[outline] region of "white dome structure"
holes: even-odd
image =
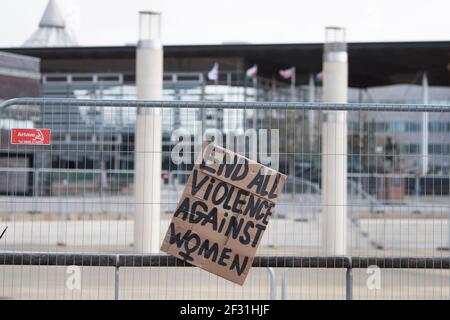
[[[33,33],[28,40],[26,40],[22,47],[62,47],[77,46],[76,42],[65,28],[65,23],[58,6],[56,0],[49,0],[48,4],[40,21],[38,30]]]

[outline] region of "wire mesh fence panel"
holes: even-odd
[[[96,100],[54,99],[17,99],[4,102],[0,109],[0,297],[19,299],[277,299],[450,299],[449,250],[449,214],[450,106],[368,104],[268,103]],[[240,286],[176,259],[169,263],[159,249],[192,171],[195,158],[204,143],[211,141],[283,173],[287,178],[244,285]],[[324,164],[328,166],[325,173],[345,176],[345,186],[330,183],[324,176]],[[340,128],[332,119],[335,112],[344,112],[346,121]],[[344,251],[324,247],[344,242]],[[323,147],[325,143],[332,146],[342,145],[343,152]],[[428,125],[424,128],[422,118],[424,112],[428,112]],[[324,186],[334,198],[322,198]],[[341,206],[345,214],[339,218],[337,210],[329,210]],[[157,200],[149,196],[156,188],[160,195]],[[161,138],[152,130],[161,127]],[[136,135],[139,120],[143,129]],[[142,207],[143,219],[136,220]]]

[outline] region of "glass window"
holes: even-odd
[[[428,148],[428,152],[431,154],[440,155],[449,155],[450,153],[450,145],[448,144],[429,144]]]
[[[402,154],[419,154],[420,152],[420,145],[418,144],[402,144],[400,148]]]
[[[407,132],[417,132],[421,131],[421,125],[419,123],[415,122],[409,122],[407,123],[406,124],[406,128]]]
[[[449,132],[450,130],[450,123],[446,122],[430,122],[429,125],[429,131],[432,132]]]
[[[386,125],[388,131],[394,133],[415,132],[419,132],[421,131],[421,127],[420,123],[416,122],[391,122]]]

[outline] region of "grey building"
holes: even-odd
[[[33,127],[33,117],[37,115],[39,111],[32,108],[22,109],[13,108],[3,111],[0,117],[0,182],[0,194],[8,192],[28,193],[32,191],[28,188],[32,184],[33,178],[29,172],[21,172],[13,171],[5,168],[11,168],[32,167],[36,161],[35,154],[28,148],[21,146],[12,149],[10,145],[10,129],[14,127]],[[39,97],[41,93],[40,68],[40,60],[39,58],[3,52],[0,51],[0,101],[18,97]],[[11,157],[11,151],[14,157]]]
[[[261,101],[321,101],[321,81],[311,81],[322,69],[322,43],[307,44],[263,44],[181,45],[164,46],[164,100]],[[31,56],[40,59],[41,95],[47,97],[114,99],[135,99],[135,65],[136,47],[132,45],[108,47],[78,47],[70,36],[63,32],[64,23],[51,0],[37,31],[41,42],[26,42],[23,48],[0,48],[0,51]],[[449,62],[450,42],[429,42],[349,43],[349,102],[422,103],[421,75],[426,72],[429,82],[429,103],[450,103],[448,66]],[[78,168],[105,167],[111,169],[133,169],[133,151],[135,111],[130,108],[76,108],[69,110],[55,108],[46,110],[34,124],[50,126],[59,145],[52,153],[52,166]],[[354,112],[349,115],[349,144],[360,154],[368,155],[367,159],[352,159],[357,163],[350,170],[368,172],[383,172],[384,164],[369,160],[371,155],[380,159],[386,152],[386,141],[391,141],[407,174],[417,172],[420,159],[422,125],[419,114],[377,113]],[[180,126],[194,132],[199,122],[204,128],[240,129],[250,126],[254,120],[251,112],[204,110],[184,110],[172,109],[163,112],[163,145],[167,153],[172,144],[170,133]],[[429,114],[429,174],[447,175],[449,165],[450,117],[446,114]],[[303,137],[302,146],[304,154],[320,147],[320,112],[311,120],[312,114],[298,117],[297,126],[310,126],[310,138]],[[295,65],[297,82],[293,95],[288,81],[278,75],[279,70]],[[276,119],[287,122],[285,111],[271,114],[257,114],[257,123]],[[258,79],[254,82],[245,78],[245,69],[258,64]],[[209,81],[206,75],[216,61],[220,67],[219,80]],[[49,28],[60,31],[59,43],[50,41],[50,32],[41,32]],[[97,148],[108,148],[102,159],[95,159]],[[98,128],[111,134],[98,136]],[[370,136],[370,141],[362,142],[365,136]],[[81,145],[87,146],[85,151],[78,149]],[[7,97],[24,95],[15,93]],[[357,145],[352,138],[359,139]],[[314,97],[309,96],[314,91]]]

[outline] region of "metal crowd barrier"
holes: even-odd
[[[273,268],[285,268],[282,277],[282,292],[281,297],[284,301],[287,297],[286,291],[287,285],[287,269],[292,268],[307,268],[346,269],[345,294],[347,300],[353,300],[353,275],[352,270],[356,268],[366,268],[373,266],[389,269],[449,269],[450,263],[450,258],[408,257],[361,257],[339,256],[332,257],[308,256],[255,256],[252,268],[267,268],[270,278],[270,299],[274,300],[276,296],[276,278]],[[115,299],[119,300],[119,288],[120,268],[127,267],[192,267],[191,264],[171,256],[163,255],[117,254],[102,254],[62,253],[40,252],[0,252],[0,265],[31,266],[68,266],[115,267],[114,295]]]
[[[359,103],[333,104],[298,102],[225,102],[203,101],[156,101],[134,100],[108,100],[29,98],[18,98],[0,102],[0,113],[5,114],[16,112],[15,116],[19,115],[20,120],[29,120],[40,112],[31,108],[20,110],[25,106],[39,106],[44,112],[46,107],[56,107],[55,117],[48,113],[48,122],[42,121],[43,123],[58,126],[56,130],[63,134],[66,127],[58,122],[68,119],[59,119],[58,116],[63,113],[66,107],[78,108],[83,107],[116,108],[115,112],[120,108],[158,108],[165,109],[172,118],[181,117],[175,110],[196,109],[202,110],[213,109],[223,109],[256,110],[261,113],[270,112],[275,110],[285,118],[272,117],[268,126],[273,124],[286,130],[286,136],[293,136],[302,145],[307,139],[295,130],[297,123],[288,117],[287,111],[295,110],[301,112],[315,111],[319,113],[323,111],[344,111],[363,112],[367,111],[377,114],[381,112],[391,113],[398,112],[418,113],[422,112],[438,113],[439,118],[443,115],[447,115],[446,121],[450,123],[449,113],[450,105],[434,104],[404,104]],[[412,256],[415,252],[402,252],[411,248],[421,249],[422,241],[420,237],[408,239],[408,243],[401,242],[405,237],[400,235],[397,246],[400,250],[389,253],[382,257],[377,257],[376,250],[388,248],[385,244],[378,245],[379,239],[372,240],[373,234],[365,230],[360,230],[360,225],[352,219],[352,227],[355,234],[359,233],[362,238],[369,240],[372,245],[366,251],[348,252],[349,256],[307,256],[310,252],[303,253],[287,256],[282,252],[277,252],[272,256],[258,255],[253,262],[253,268],[266,268],[268,272],[270,281],[270,299],[276,299],[276,275],[273,268],[283,268],[281,283],[281,299],[287,299],[288,271],[296,268],[339,269],[346,269],[345,290],[345,296],[348,300],[353,298],[353,269],[360,269],[372,266],[388,269],[449,269],[450,256],[442,257],[442,253],[424,252],[432,256],[423,256],[423,252],[416,253],[417,257]],[[115,268],[115,298],[119,300],[119,290],[120,268],[133,267],[189,267],[189,264],[172,257],[163,255],[147,255],[114,253],[110,254],[102,253],[96,254],[39,252],[48,248],[42,247],[35,252],[25,252],[20,246],[24,240],[17,236],[18,242],[4,246],[9,251],[0,250],[0,265],[31,266],[75,266],[110,267]],[[377,197],[384,191],[375,178],[384,178],[386,173],[370,172],[368,168],[366,172],[349,173],[349,178],[353,173],[352,190],[356,190],[365,197],[364,204],[351,200],[347,203],[348,218],[353,219],[352,214],[359,210],[364,214],[384,214],[386,209],[390,209],[392,215],[401,214],[405,211],[418,215],[420,210],[432,217],[429,221],[434,223],[431,238],[428,229],[423,230],[424,239],[434,250],[447,244],[443,230],[444,220],[450,221],[444,216],[450,213],[448,207],[448,194],[442,191],[433,191],[432,196],[437,196],[442,200],[439,204],[423,205],[413,202],[403,207],[390,206],[383,203],[378,203]],[[0,203],[5,206],[21,204],[16,211],[8,211],[12,217],[17,212],[21,213],[29,211],[36,213],[43,202],[44,197],[47,197],[49,212],[53,203],[48,200],[56,194],[46,193],[45,186],[43,179],[38,179],[44,172],[48,180],[55,169],[50,163],[48,167],[36,165],[28,168],[14,167],[0,168],[0,172],[6,176],[10,173],[23,172],[34,173],[36,178],[30,184],[32,191],[27,193],[33,197],[31,203],[26,203],[13,192],[7,194],[8,198]],[[294,167],[294,174],[289,173],[291,179],[290,188],[292,198],[289,198],[288,206],[291,211],[291,216],[284,214],[289,223],[301,223],[305,221],[317,221],[318,211],[314,207],[320,207],[319,192],[309,192],[306,200],[302,203],[296,198],[300,193],[296,192],[297,184],[302,185],[306,180],[309,184],[307,190],[312,190],[318,186],[320,182],[312,181],[313,173],[306,177],[296,177]],[[90,211],[85,209],[84,204],[86,199],[87,206],[91,205],[93,212],[99,203],[107,202],[108,198],[84,198],[83,194],[89,191],[86,181],[88,173],[97,178],[104,172],[124,173],[128,182],[133,173],[132,169],[107,169],[99,166],[95,168],[84,169],[84,177],[79,182],[75,171],[76,191],[83,196],[81,210],[83,214]],[[72,119],[80,122],[73,124],[71,128],[75,134],[80,128],[86,131],[93,127],[98,135],[115,133],[115,128],[112,124],[108,129],[97,123],[96,112],[85,117],[94,116],[89,125],[81,122],[82,120]],[[283,245],[299,248],[316,245],[299,241],[293,235],[280,232],[277,244],[267,243],[273,248]],[[311,158],[318,155],[317,151],[305,151],[301,148],[288,149],[288,141],[286,137],[286,157]],[[119,143],[100,139],[96,141],[88,141],[93,144],[97,142],[101,149],[92,151],[99,157],[108,153],[121,152],[107,148],[112,145]],[[357,146],[355,155],[360,157],[365,156],[369,158],[368,162],[387,155],[382,153],[376,154],[362,149]],[[61,184],[64,180],[62,176],[63,170],[69,177],[73,168],[57,168],[58,176],[54,179]],[[130,123],[124,126],[124,135],[129,141],[134,133],[133,123],[128,119]],[[428,178],[442,183],[443,179],[448,179],[448,173],[439,174],[429,173]],[[129,245],[127,237],[123,237],[123,242],[108,242],[107,245],[115,244],[118,252]],[[395,172],[396,177],[413,180],[415,173],[405,172],[402,167],[402,172]],[[444,150],[440,150],[432,155],[441,162],[450,156]],[[363,128],[358,130],[361,135],[375,135],[377,129],[367,129]],[[393,232],[383,231],[383,235],[374,234],[384,241],[383,236],[394,238],[399,234]],[[312,213],[308,216],[297,216],[299,209],[307,208]],[[9,158],[14,156],[14,149],[7,146],[3,151]],[[63,184],[58,186],[62,191],[63,196],[69,195],[68,188]],[[439,136],[440,140],[434,143],[445,142],[450,131]],[[420,159],[421,155],[418,151],[414,154],[406,154],[411,159]],[[101,186],[93,186],[92,190],[100,190],[102,195],[108,192]],[[72,150],[70,146],[62,151],[80,153],[85,151],[79,149]],[[76,146],[86,147],[89,143],[80,141],[74,141]],[[434,209],[441,215],[442,220],[434,221]],[[87,243],[93,246],[97,246],[95,250],[102,251],[102,244],[100,240],[98,244]],[[307,232],[315,232],[316,223],[313,222],[307,226],[312,228]],[[48,236],[42,243],[50,244],[50,235],[38,234],[43,237]],[[124,150],[128,158],[132,158],[133,149]],[[65,140],[58,140],[54,145],[65,144]],[[137,204],[130,200],[128,209]],[[405,234],[409,237],[410,228],[408,224]],[[361,125],[364,121],[357,117],[357,124]],[[362,181],[368,182],[362,192]],[[75,117],[69,111],[66,118]],[[64,203],[64,198],[58,199],[58,204]],[[57,206],[56,210],[60,215],[63,211]],[[116,112],[114,116],[121,117],[122,113]],[[434,237],[435,232],[440,237],[437,241]],[[244,119],[249,121],[248,126],[252,126],[251,119]],[[113,118],[113,112],[105,114]],[[433,229],[435,225],[442,228],[438,230]],[[34,146],[27,149],[34,151]],[[313,146],[318,147],[320,141]],[[312,243],[314,239],[306,239]],[[18,109],[12,110],[15,105]],[[370,181],[374,182],[371,188]],[[419,131],[412,133],[418,135]],[[422,189],[426,189],[425,183]],[[379,232],[375,227],[375,233]],[[428,195],[425,190],[424,196]],[[320,120],[320,116],[315,119]]]

